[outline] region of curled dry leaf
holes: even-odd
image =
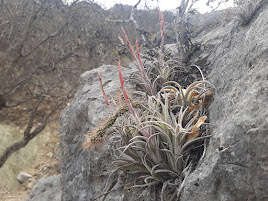
[[[197,137],[198,137],[199,133],[199,129],[202,124],[206,121],[207,117],[208,116],[202,116],[202,118],[201,116],[193,127],[191,131],[192,131],[190,135],[188,135],[187,140],[188,141],[189,141]]]

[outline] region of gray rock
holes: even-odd
[[[203,50],[203,55],[208,55],[207,60],[211,69],[209,76],[209,80],[216,86],[217,92],[215,99],[210,108],[210,122],[213,127],[212,135],[205,159],[195,171],[190,175],[186,181],[181,201],[206,201],[210,200],[217,201],[264,201],[268,200],[268,151],[267,147],[268,141],[268,42],[268,10],[267,3],[264,3],[250,23],[246,26],[240,26],[235,19],[227,23],[224,27],[220,26],[204,35],[199,35],[197,38],[201,43],[206,45],[207,49]]]
[[[25,172],[21,172],[16,176],[18,177],[16,177],[19,182],[22,183],[26,182],[27,181],[32,178],[32,175],[29,174]]]
[[[61,187],[60,183],[61,175],[55,175],[57,176],[52,176],[45,178],[40,179],[37,184],[33,187],[32,191],[26,201],[61,201],[61,196],[62,192],[61,191]]]
[[[207,66],[206,72],[210,71],[208,78],[215,86],[217,90],[214,100],[209,110],[213,136],[210,141],[204,160],[200,163],[196,170],[191,173],[185,182],[180,201],[268,201],[268,151],[267,147],[268,141],[268,42],[268,14],[267,1],[262,1],[262,5],[256,11],[250,22],[245,26],[241,24],[235,10],[228,10],[227,14],[223,11],[205,15],[192,20],[200,21],[196,30],[193,40],[202,44],[202,48],[198,55],[194,55],[192,59],[193,63],[199,59],[206,60]],[[73,100],[61,115],[61,134],[60,138],[62,182],[63,191],[62,201],[87,201],[101,194],[107,179],[106,173],[110,170],[111,156],[108,142],[89,149],[84,149],[83,144],[88,133],[110,114],[102,96],[98,80],[97,72],[101,72],[107,95],[113,94],[120,88],[116,66],[104,66],[85,73],[81,77],[81,87],[76,94]],[[133,196],[127,194],[120,189],[107,197],[109,201],[126,200],[135,200]],[[124,74],[127,78],[134,70],[130,68],[124,68]],[[144,200],[157,200],[147,196]],[[231,12],[231,17],[224,16]]]
[[[48,152],[46,155],[47,157],[51,158],[55,157],[54,156],[52,152]]]
[[[106,105],[102,94],[98,77],[98,72],[102,73],[102,80],[107,96],[114,95],[120,90],[120,82],[118,78],[118,71],[116,66],[109,65],[105,65],[84,73],[81,76],[81,87],[77,92],[73,100],[66,109],[62,112],[61,119],[61,127],[60,144],[62,161],[61,162],[61,168],[63,187],[63,201],[87,201],[103,193],[103,188],[108,177],[105,175],[111,169],[111,154],[108,144],[103,144],[91,149],[87,149],[82,146],[90,132],[96,127],[101,124],[103,120],[111,114],[110,108]],[[137,71],[137,69],[133,64],[126,68],[122,69],[125,80],[133,73]],[[106,198],[109,200],[120,200],[120,193],[114,193],[112,197]],[[129,89],[132,87],[126,82],[126,83]]]

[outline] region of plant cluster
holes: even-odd
[[[140,53],[138,43],[136,40],[136,53],[128,38],[124,28],[122,31],[131,53],[138,65],[139,73],[139,83],[141,87],[143,97],[142,101],[136,102],[130,99],[124,84],[124,80],[119,59],[118,70],[122,93],[126,104],[120,108],[116,114],[107,121],[107,125],[97,130],[97,134],[91,140],[93,144],[96,140],[103,137],[107,128],[113,126],[113,130],[116,153],[116,159],[113,163],[114,167],[112,174],[116,172],[121,171],[133,178],[128,188],[143,188],[160,187],[161,191],[160,195],[161,201],[168,200],[177,200],[184,186],[184,182],[197,163],[204,148],[204,140],[211,137],[200,130],[201,127],[207,119],[205,111],[210,103],[214,92],[214,88],[204,77],[199,67],[194,66],[199,69],[202,76],[201,81],[195,81],[185,88],[181,86],[177,80],[172,80],[172,74],[175,68],[169,66],[164,54],[164,18],[159,10],[159,17],[161,28],[161,43],[158,61],[146,69]],[[100,74],[99,77],[106,104],[110,106],[109,100],[104,91]],[[120,125],[114,125],[118,117],[121,117]]]

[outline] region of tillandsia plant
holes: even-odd
[[[132,53],[133,57],[137,62],[140,76],[143,81],[145,94],[144,102],[135,102],[130,99],[124,84],[124,80],[119,59],[118,69],[121,88],[125,103],[103,128],[97,131],[97,136],[103,137],[106,127],[114,127],[113,132],[115,141],[116,153],[116,158],[113,162],[114,169],[112,171],[111,175],[120,171],[133,178],[128,184],[128,188],[149,188],[153,187],[161,189],[160,194],[161,201],[171,200],[171,201],[179,199],[185,181],[198,161],[198,158],[193,150],[200,146],[204,146],[204,140],[211,137],[205,133],[200,131],[201,127],[207,119],[205,111],[210,103],[214,92],[214,88],[204,77],[199,67],[195,66],[200,72],[202,76],[202,80],[191,83],[188,87],[184,88],[180,85],[178,81],[168,80],[168,75],[164,74],[158,76],[166,76],[163,83],[154,89],[154,84],[158,78],[154,79],[150,79],[149,73],[144,67],[136,41],[136,54],[130,42],[124,29],[122,29],[123,33]],[[162,41],[164,40],[164,21],[161,12],[159,11]],[[101,87],[106,104],[111,106],[103,88],[100,74],[99,76]],[[158,67],[168,67],[161,55]],[[106,192],[102,195],[107,195],[108,191],[111,190],[111,186],[107,185]],[[116,126],[117,117],[121,123]],[[171,73],[171,68],[166,70]],[[163,46],[163,41],[160,45]]]
[[[157,185],[162,186],[161,195],[161,200],[174,200],[178,198],[182,189],[184,181],[192,169],[196,161],[192,160],[191,151],[197,143],[211,136],[201,136],[199,132],[199,128],[206,120],[208,116],[202,115],[202,110],[206,105],[205,95],[211,96],[212,92],[209,88],[203,86],[202,90],[198,91],[194,86],[201,84],[210,84],[207,82],[196,82],[191,85],[185,90],[178,87],[172,87],[166,83],[168,86],[164,87],[156,96],[149,96],[147,101],[144,105],[145,109],[143,112],[141,123],[137,125],[130,124],[126,124],[118,131],[121,137],[120,146],[118,149],[118,157],[114,164],[116,168],[115,171],[120,170],[135,177],[131,188],[138,187],[149,187]],[[167,189],[174,191],[172,196],[167,196],[172,194]],[[175,90],[170,93],[170,89]]]

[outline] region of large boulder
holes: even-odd
[[[104,120],[111,114],[111,110],[105,103],[98,78],[98,72],[102,73],[102,79],[106,94],[115,96],[120,91],[120,82],[118,76],[118,71],[116,66],[109,65],[105,65],[84,73],[81,76],[81,87],[76,93],[74,98],[67,108],[63,112],[61,116],[61,130],[60,141],[62,156],[61,167],[63,192],[62,197],[64,201],[89,201],[104,192],[105,181],[108,179],[108,173],[111,169],[111,153],[109,149],[109,145],[105,143],[99,145],[95,147],[87,148],[83,146],[90,132],[97,127],[101,125]],[[131,63],[127,68],[123,68],[123,74],[126,82],[130,75],[135,72],[137,68]],[[119,200],[121,195],[119,193],[113,194],[108,197],[108,200]],[[131,88],[129,84],[127,88]]]
[[[257,9],[251,17],[251,21],[246,24],[241,22],[238,16],[225,20],[219,20],[213,21],[214,15],[209,15],[206,22],[206,14],[193,40],[201,44],[201,50],[193,56],[192,62],[201,60],[207,65],[208,78],[215,86],[217,90],[212,104],[209,110],[212,135],[205,157],[198,167],[187,178],[181,197],[181,201],[245,201],[263,201],[268,200],[268,177],[267,173],[268,155],[267,145],[268,137],[268,81],[268,25],[267,21],[268,15],[267,1],[261,1],[262,5]],[[61,137],[60,135],[62,158],[61,164],[62,178],[62,201],[87,201],[95,198],[103,192],[106,179],[111,166],[111,155],[108,142],[86,150],[83,144],[89,132],[99,125],[109,114],[109,109],[105,104],[98,81],[98,72],[102,72],[106,92],[109,96],[120,89],[117,70],[115,66],[103,66],[85,73],[81,77],[81,87],[70,104],[63,112],[61,118]],[[121,200],[124,194],[119,190],[110,195],[106,200]],[[136,69],[132,68],[124,68],[124,74],[127,78]],[[236,10],[225,12],[219,12],[215,15],[225,15],[229,12],[237,12]],[[124,200],[135,200],[131,197],[124,197]],[[144,200],[155,200],[150,198]],[[216,19],[226,19],[218,17]]]
[[[250,22],[247,26],[242,26],[242,24],[237,18],[219,26],[204,35],[198,35],[196,40],[205,46],[201,55],[207,59],[211,72],[208,77],[210,81],[214,84],[217,90],[213,103],[210,108],[210,121],[212,129],[212,137],[204,160],[198,168],[187,178],[181,200],[184,201],[206,201],[210,200],[217,201],[263,201],[268,200],[268,151],[267,147],[268,141],[268,8],[267,1],[261,1],[263,3],[255,13]]]

